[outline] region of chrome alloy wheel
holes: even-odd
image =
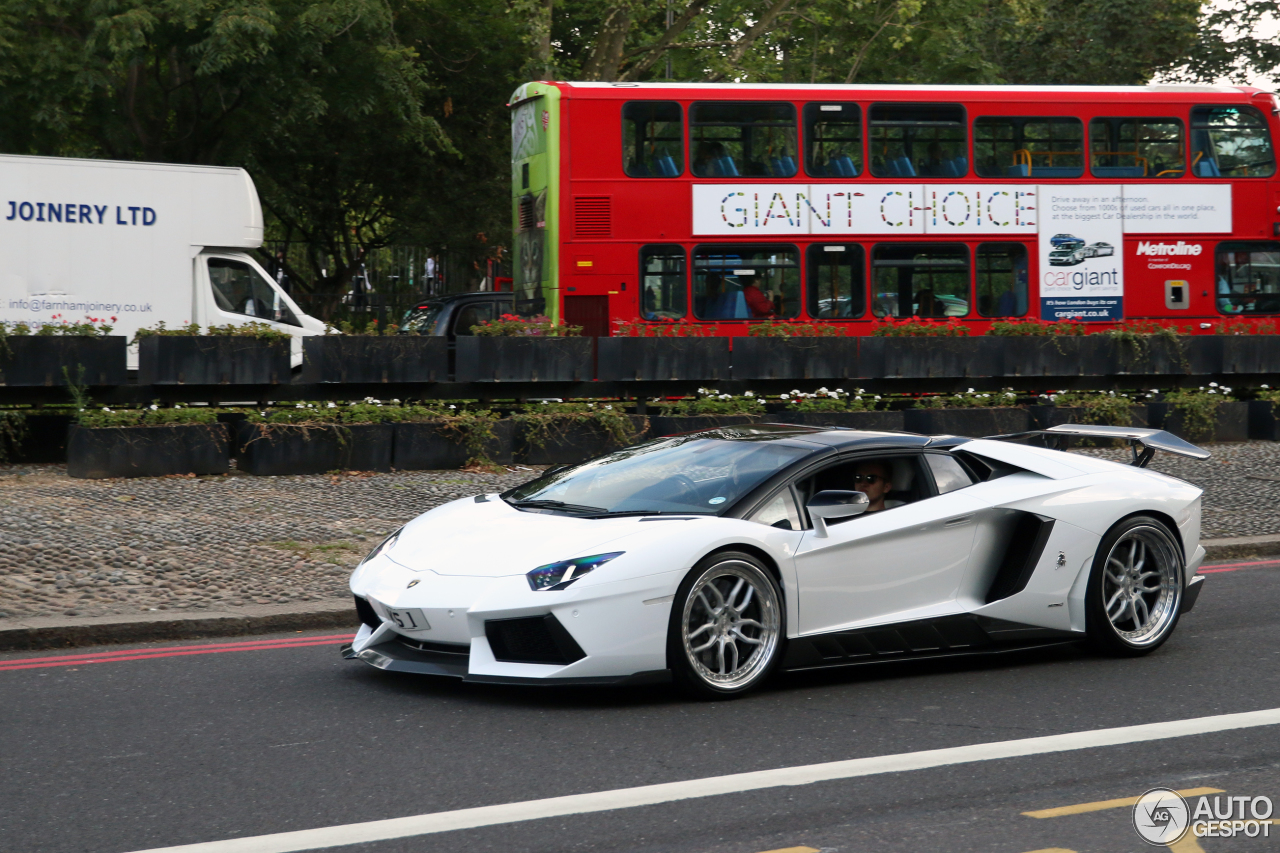
[[[1117,636],[1134,647],[1142,647],[1159,641],[1176,618],[1182,597],[1182,561],[1165,531],[1144,524],[1126,531],[1113,545],[1103,567],[1101,590],[1103,609]]]
[[[725,690],[733,690],[751,682],[768,667],[778,646],[780,622],[779,605],[774,585],[755,565],[737,560],[727,560],[709,567],[697,580],[684,601],[681,635],[684,653],[699,678],[709,685]]]

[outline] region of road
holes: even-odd
[[[1280,560],[1254,566],[1225,566],[1210,575],[1198,605],[1163,649],[1145,659],[1109,660],[1075,649],[974,661],[888,665],[784,678],[761,692],[733,702],[693,704],[666,688],[636,690],[516,689],[398,676],[339,659],[334,632],[0,656],[0,850],[10,853],[119,853],[258,836],[763,770],[1280,708]],[[330,832],[327,850],[387,853],[450,851],[672,851],[680,853],[747,853],[794,848],[851,853],[919,853],[923,851],[1128,853],[1148,849],[1131,828],[1131,808],[1103,802],[1134,797],[1155,786],[1268,796],[1280,806],[1280,726],[1268,726],[863,776],[338,846],[344,837]],[[1174,853],[1280,850],[1280,826],[1271,839],[1188,839]],[[211,844],[207,853],[246,853],[271,847]],[[1023,813],[1079,805],[1054,818]]]

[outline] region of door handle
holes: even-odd
[[[959,527],[967,524],[973,521],[975,517],[974,513],[947,520],[944,524],[945,528]]]

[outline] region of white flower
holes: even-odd
[[[608,410],[612,410],[612,406],[611,404],[607,404],[603,407]]]
[[[784,392],[780,395],[780,399],[785,401],[789,399],[790,395],[786,392]]]
[[[1209,385],[1211,387],[1218,387],[1218,383],[1214,382],[1210,382]]]
[[[326,407],[330,409],[337,408],[336,404],[332,401],[329,401]]]
[[[825,386],[823,386],[818,389],[816,393],[821,394],[826,394],[828,390]]]
[[[155,411],[159,409],[159,407],[157,404],[153,404],[149,407],[151,411]]]
[[[1269,385],[1265,384],[1264,384],[1260,386],[1262,389],[1269,389],[1270,387]]]
[[[745,393],[744,391],[744,396],[748,398],[752,398],[756,395],[751,391],[746,391]]]
[[[1229,394],[1232,390],[1231,388],[1223,386],[1221,390],[1225,394]]]
[[[447,407],[450,409],[456,409],[456,406],[453,404],[451,404]]]
[[[881,396],[882,395],[875,395],[874,398],[874,400],[878,401],[882,399]]]
[[[971,387],[972,388],[967,389],[966,393],[973,394],[975,393],[975,389]]]
[[[301,403],[297,403],[295,407],[299,409],[305,408],[305,406]]]

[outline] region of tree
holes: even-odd
[[[271,229],[312,245],[310,276],[290,273],[295,283],[312,280],[319,290],[343,290],[362,253],[399,240],[430,237],[432,245],[480,243],[477,233],[500,229],[509,194],[483,198],[507,172],[501,105],[511,90],[522,57],[515,32],[496,0],[332,0],[326,3],[303,0],[0,0],[0,105],[7,119],[0,127],[0,148],[8,152],[244,166],[255,176]]]
[[[1145,82],[1156,70],[1184,57],[1196,38],[1199,0],[814,0],[673,0],[672,23],[667,24],[664,5],[633,0],[567,0],[552,6],[542,0],[524,0],[537,6],[542,53],[537,62],[560,78],[621,81],[665,79],[665,64],[670,57],[673,79],[717,81],[848,83],[860,82],[951,83],[1131,84]]]
[[[1163,76],[1171,80],[1207,83],[1226,81],[1242,82],[1259,77],[1270,77],[1280,70],[1280,42],[1274,38],[1260,37],[1253,28],[1260,22],[1280,20],[1280,0],[1216,0],[1211,4],[1206,4],[1198,29],[1198,38],[1185,55],[1166,68]]]

